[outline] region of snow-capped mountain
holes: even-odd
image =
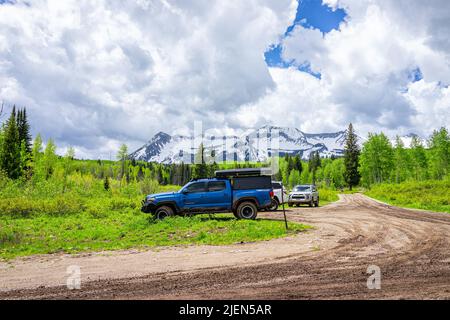
[[[424,145],[426,145],[426,140],[413,133],[411,133],[403,136],[399,136],[400,140],[401,140],[405,148],[410,148],[412,144],[413,139],[416,138]],[[396,137],[390,140],[392,145],[394,146],[397,144],[397,140]]]
[[[209,159],[214,158],[216,162],[227,161],[264,161],[276,154],[283,156],[287,153],[293,155],[299,155],[304,159],[308,159],[311,152],[318,151],[321,157],[342,156],[345,142],[345,131],[340,131],[335,133],[307,134],[295,128],[286,128],[270,126],[265,126],[257,130],[247,132],[241,136],[203,136],[192,137],[179,135],[171,136],[163,132],[158,133],[146,144],[131,154],[130,157],[137,160],[169,164],[174,163],[193,163],[199,147],[202,141],[205,149],[205,156]]]

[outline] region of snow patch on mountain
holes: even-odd
[[[163,132],[158,133],[146,144],[131,154],[130,157],[136,160],[169,164],[174,163],[193,163],[200,143],[203,142],[207,159],[219,162],[224,161],[266,161],[273,155],[278,154],[283,157],[285,154],[298,155],[307,160],[312,152],[318,151],[321,157],[342,156],[345,140],[345,131],[333,133],[309,134],[303,132],[296,128],[288,128],[269,126],[265,126],[257,130],[248,131],[241,136],[213,136],[197,137],[177,135],[171,136]]]
[[[136,160],[168,164],[177,163],[193,163],[201,142],[204,146],[206,160],[219,162],[226,161],[266,161],[274,155],[284,156],[285,154],[300,155],[303,160],[309,159],[311,153],[317,151],[324,158],[344,156],[344,151],[346,131],[342,131],[331,133],[323,133],[315,134],[305,133],[296,128],[287,128],[271,126],[265,126],[256,130],[249,130],[240,136],[190,136],[176,135],[172,136],[163,132],[158,133],[146,144],[131,154],[130,157]],[[414,134],[410,134],[401,137],[406,149],[410,147]],[[365,143],[365,138],[359,137],[359,144]],[[395,147],[395,138],[392,142]]]

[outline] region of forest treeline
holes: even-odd
[[[123,145],[117,153],[117,161],[91,160],[76,160],[74,149],[70,147],[64,156],[57,155],[55,143],[50,139],[44,143],[39,133],[32,142],[26,109],[18,109],[14,107],[9,117],[0,128],[0,179],[9,179],[25,184],[35,184],[40,181],[59,180],[63,193],[70,185],[70,175],[90,176],[95,179],[101,179],[105,190],[111,188],[111,180],[116,181],[119,187],[134,183],[139,185],[142,193],[151,192],[155,184],[164,185],[183,185],[193,178],[212,177],[217,169],[267,166],[269,163],[215,163],[213,155],[206,155],[205,148],[201,145],[196,156],[199,164],[171,164],[147,163],[130,159],[127,146]],[[286,155],[279,158],[279,171],[274,178],[291,187],[300,184],[314,183],[322,187],[338,189],[359,186],[369,187],[374,184],[389,183],[400,183],[406,181],[442,180],[448,177],[450,154],[450,140],[448,131],[445,127],[434,131],[428,141],[423,142],[417,137],[413,137],[410,148],[406,148],[399,136],[393,145],[384,133],[373,133],[361,144],[350,123],[347,133],[344,157],[320,158],[319,152],[312,152],[308,161],[303,161],[299,155]]]

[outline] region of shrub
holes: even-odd
[[[88,214],[93,218],[99,219],[100,218],[104,218],[107,216],[107,212],[108,208],[101,205],[102,204],[94,203],[96,204],[92,204],[87,207],[86,212]]]
[[[8,229],[0,227],[0,247],[1,247],[8,244],[18,244],[20,243],[23,236],[21,232],[17,230],[12,229]]]

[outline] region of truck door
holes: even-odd
[[[185,210],[197,211],[202,209],[204,207],[205,195],[207,193],[207,189],[206,182],[197,182],[189,185],[183,191],[183,205]]]
[[[231,190],[227,186],[225,181],[208,181],[208,193],[206,197],[205,205],[207,209],[228,210],[231,206]]]

